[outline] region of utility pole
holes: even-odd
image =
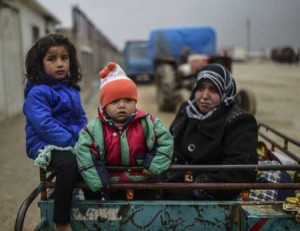
[[[246,21],[246,32],[247,38],[246,36],[247,42],[246,40],[247,45],[247,49],[248,57],[251,52],[251,23],[250,18],[247,18]]]

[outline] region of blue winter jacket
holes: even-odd
[[[24,92],[25,96],[23,111],[26,117],[26,124],[25,128],[26,136],[26,147],[27,155],[34,160],[38,155],[38,150],[43,148],[47,145],[54,145],[62,147],[74,146],[77,141],[80,130],[86,125],[87,119],[80,100],[79,87],[72,87],[68,85],[67,80],[68,79],[56,80],[50,77],[48,79],[49,84],[36,84],[34,85],[27,81]]]

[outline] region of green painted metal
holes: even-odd
[[[41,217],[41,220],[40,221],[35,228],[34,231],[42,231],[46,229],[44,228],[48,226],[48,221],[46,217]]]
[[[188,201],[190,202],[172,201],[85,201],[75,201],[73,205],[71,216],[71,223],[74,230],[120,230],[124,231],[141,230],[226,230],[231,226],[230,221],[230,216],[232,212],[233,202],[224,202],[216,203]],[[52,216],[53,212],[53,200],[40,201],[39,205],[41,209],[41,215],[46,216],[49,222],[46,230],[53,230]]]
[[[264,223],[261,230],[281,230],[275,228],[280,227],[284,230],[300,230],[300,225],[294,221],[292,215],[284,212],[280,209],[283,203],[271,203],[264,202],[258,203],[231,201],[136,201],[74,201],[71,214],[71,223],[74,230],[82,231],[87,230],[114,230],[129,231],[162,230],[167,231],[172,230],[176,231],[187,230],[191,231],[194,230],[231,230],[235,231],[242,230],[251,230],[260,219],[268,219],[268,222]],[[44,231],[53,230],[52,213],[53,215],[53,200],[39,202],[42,217],[46,217],[48,221]],[[273,208],[277,205],[276,210],[267,209],[263,212],[263,208]]]
[[[281,230],[290,231],[296,231],[300,230],[300,223],[295,222],[295,214],[283,211],[281,204],[273,204],[268,205],[245,205],[241,206],[241,222],[242,220],[241,230],[245,230],[274,231],[283,231]]]

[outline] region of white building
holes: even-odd
[[[22,112],[24,79],[24,62],[27,51],[38,38],[44,35],[55,32],[55,26],[59,23],[59,20],[35,0],[0,0],[0,120],[18,113]]]
[[[227,49],[228,53],[228,56],[232,58],[232,61],[241,62],[245,61],[247,57],[247,52],[245,48],[241,46],[232,46]]]

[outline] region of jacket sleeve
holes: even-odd
[[[95,138],[93,132],[93,127],[97,120],[92,120],[87,126],[80,131],[79,138],[75,148],[76,154],[76,158],[79,170],[80,173],[85,182],[92,191],[97,191],[109,184],[110,178],[109,174],[103,161],[101,157],[102,153],[96,147],[94,140]]]
[[[23,109],[27,119],[42,138],[49,144],[64,147],[70,146],[74,146],[76,141],[72,139],[72,134],[68,130],[61,126],[58,122],[52,115],[52,110],[51,106],[49,102],[49,96],[47,92],[42,91],[38,89],[32,89],[26,98]]]
[[[76,92],[76,98],[75,102],[77,106],[76,114],[79,118],[78,119],[76,115],[76,120],[77,121],[73,123],[72,127],[73,139],[75,136],[77,142],[79,134],[79,133],[82,128],[88,123],[88,118],[87,120],[86,114],[82,106],[80,97],[79,92]]]
[[[255,119],[252,115],[248,114],[242,114],[229,121],[226,126],[223,138],[223,158],[221,164],[226,165],[232,165],[236,164],[243,165],[256,165],[258,162],[258,157],[256,149],[257,147],[258,132],[257,123]],[[200,175],[195,178],[195,182],[204,183],[250,183],[255,182],[256,177],[256,173],[254,170],[246,171],[240,171],[228,170],[226,171],[219,171],[215,173],[209,173]],[[222,192],[222,196],[218,191],[208,191],[209,196],[205,191],[201,190],[194,190],[195,197],[202,198],[204,193],[206,198],[210,199],[215,198],[227,199],[231,199],[233,195],[237,195],[238,191],[229,190]]]
[[[157,117],[154,121],[153,125],[154,137],[154,143],[153,147],[146,156],[144,163],[144,167],[150,171],[152,173],[156,175],[160,174],[166,171],[170,166],[173,154],[173,138],[170,132],[169,131]]]

